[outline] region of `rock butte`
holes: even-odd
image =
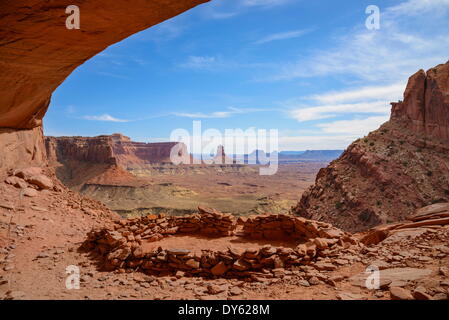
[[[94,163],[101,163],[115,165],[119,165],[124,168],[137,165],[144,165],[154,163],[171,163],[170,156],[171,150],[178,144],[174,142],[144,143],[131,141],[129,138],[120,134],[114,134],[109,136],[105,135],[96,137],[46,137],[45,142],[47,155],[50,162],[73,160]],[[190,160],[186,145],[182,144],[182,146],[179,150],[178,155],[188,161]]]
[[[0,170],[23,164],[45,165],[42,129],[42,119],[48,108],[52,93],[76,67],[114,43],[118,42],[133,34],[166,20],[208,0],[135,0],[131,6],[127,0],[108,1],[104,0],[86,0],[79,5],[81,14],[81,30],[68,30],[65,26],[67,1],[55,0],[50,2],[26,0],[24,1],[8,1],[0,4],[2,15],[0,22],[0,72],[2,76],[0,80],[0,130],[0,150],[7,150],[0,155]]]
[[[437,202],[449,202],[449,61],[425,72],[421,70],[409,78],[403,101],[392,103],[392,112],[390,120],[364,138],[353,142],[340,157],[318,173],[315,184],[304,193],[294,211],[298,214],[307,218],[329,222],[347,231],[362,231],[379,224],[403,220],[417,208]]]

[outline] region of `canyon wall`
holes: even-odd
[[[53,91],[80,65],[109,46],[141,31],[181,13],[209,0],[74,0],[69,2],[61,0],[43,1],[24,0],[20,1],[1,1],[0,6],[1,17],[0,24],[0,95],[0,128],[21,129],[34,129],[29,131],[0,131],[0,146],[6,145],[11,148],[17,141],[22,146],[12,149],[13,155],[2,155],[0,169],[17,166],[15,160],[26,161],[31,160],[37,164],[44,165],[46,160],[42,157],[43,146],[42,133],[42,119],[48,108]],[[80,9],[80,30],[66,28],[66,9],[67,5],[77,5]]]
[[[31,129],[26,129],[18,130],[6,128],[0,128],[0,174],[5,172],[9,169],[14,168],[20,168],[29,166],[46,164],[45,149],[43,141],[43,136],[42,127],[38,127]]]
[[[421,70],[410,78],[404,94],[404,100],[396,103],[392,103],[391,119],[377,130],[351,144],[340,157],[318,173],[315,184],[306,191],[293,211],[297,214],[307,218],[329,222],[340,228],[350,231],[361,231],[379,224],[403,220],[416,209],[433,203],[449,201],[449,61],[426,72]]]
[[[171,151],[179,143],[173,142],[150,143],[134,142],[127,137],[120,134],[115,134],[111,135],[103,135],[95,137],[45,137],[46,151],[50,162],[80,161],[95,164],[105,164],[118,165],[124,168],[144,166],[148,164],[159,163],[171,163],[170,157]],[[189,158],[186,145],[182,143],[178,155]]]
[[[117,160],[115,158],[114,159],[110,136],[99,136],[94,138],[78,137],[45,137],[45,143],[48,160],[52,163],[57,162],[64,162],[68,160],[73,160],[87,162],[94,164],[96,163],[109,164],[117,164]]]
[[[410,78],[404,94],[404,100],[397,103],[392,103],[392,108],[391,121],[399,121],[406,127],[417,133],[422,134],[435,139],[449,140],[449,62],[431,69],[426,72],[420,70]]]

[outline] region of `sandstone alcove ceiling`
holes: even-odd
[[[0,13],[2,17],[0,25],[0,70],[2,76],[0,80],[0,127],[28,129],[39,126],[48,106],[52,93],[76,67],[114,43],[118,42],[133,34],[166,20],[208,0],[121,0],[111,1],[101,0],[65,1],[61,0],[45,1],[28,0],[26,1],[3,1],[0,5]],[[68,5],[77,5],[80,9],[81,30],[70,30],[66,28],[65,23],[67,16],[65,10]]]
[[[129,36],[175,16],[209,0],[117,0],[113,1],[99,0],[75,0],[71,1],[55,0],[41,1],[37,0],[13,1],[5,0],[0,5],[0,75],[0,136],[0,150],[8,150],[0,158],[0,168],[4,169],[15,163],[40,164],[45,159],[42,135],[42,120],[48,108],[53,91],[80,65],[109,46],[122,40]],[[68,15],[65,9],[70,5],[77,5],[80,9],[81,29],[68,30],[65,25]]]

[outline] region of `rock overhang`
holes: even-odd
[[[0,5],[1,18],[0,23],[0,84],[0,127],[18,129],[31,129],[42,125],[42,120],[48,108],[54,90],[80,65],[109,46],[122,40],[131,35],[162,22],[209,0],[135,0],[131,1],[121,0],[110,1],[102,0],[74,0],[69,3],[80,8],[81,29],[67,30],[65,23],[68,16],[66,12],[67,2],[62,0],[42,1],[25,0],[23,1],[3,1]]]

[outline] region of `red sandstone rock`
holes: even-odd
[[[303,241],[308,239],[307,243],[299,245],[296,250],[286,247],[274,247],[267,245],[260,248],[254,247],[243,249],[238,249],[230,247],[225,251],[202,250],[200,257],[186,249],[148,249],[144,242],[158,241],[163,237],[171,236],[164,230],[176,228],[176,233],[183,233],[185,224],[192,228],[192,234],[204,234],[204,226],[226,225],[226,230],[233,230],[237,225],[237,219],[230,215],[221,213],[214,209],[199,207],[201,213],[182,217],[158,215],[117,221],[115,225],[99,229],[95,229],[90,232],[84,246],[90,250],[94,250],[103,257],[106,268],[110,270],[116,269],[126,271],[140,267],[148,272],[180,274],[181,270],[185,276],[199,275],[204,276],[248,277],[262,278],[267,275],[261,270],[271,270],[274,277],[282,278],[286,275],[287,271],[302,265],[315,263],[319,257],[325,257],[341,247],[348,248],[356,241],[344,232],[335,232],[340,238],[316,238],[324,230],[331,231],[333,227],[326,223],[316,222],[289,215],[271,215],[257,216],[247,219],[245,226],[255,231],[263,226],[287,228],[290,241]],[[321,270],[332,270],[336,267],[332,264],[320,262],[315,267]],[[206,236],[227,236],[228,234],[213,233]],[[301,226],[302,231],[295,234],[295,225]]]
[[[398,287],[391,287],[390,290],[391,299],[394,300],[414,300],[414,299],[410,291],[409,290]]]
[[[46,165],[46,157],[43,139],[43,133],[41,127],[28,130],[19,130],[19,131],[11,129],[0,128],[0,171],[7,171],[10,169],[15,169],[19,167],[34,165],[41,166]]]
[[[411,77],[404,94],[404,102],[393,103],[391,119],[394,121],[398,120],[404,122],[407,127],[416,132],[424,134],[428,137],[449,140],[449,61],[448,63],[437,66],[425,72],[421,70]]]
[[[10,184],[18,188],[25,188],[27,187],[27,183],[22,179],[18,177],[14,176],[9,176],[9,177],[5,179],[5,183]]]
[[[54,185],[51,179],[46,176],[42,174],[37,174],[39,175],[35,175],[27,179],[27,182],[34,185],[38,186],[41,189],[52,189]]]
[[[34,176],[42,174],[42,170],[43,171],[41,167],[30,167],[22,169],[14,170],[13,174],[16,176],[26,180]]]
[[[2,17],[0,24],[0,75],[0,151],[0,170],[6,170],[24,165],[46,165],[46,159],[42,128],[42,119],[48,108],[53,91],[80,65],[109,46],[124,39],[133,34],[164,21],[208,0],[136,0],[131,6],[127,0],[116,0],[112,6],[107,0],[91,0],[83,1],[80,9],[82,18],[81,30],[68,30],[64,24],[68,15],[64,12],[68,4],[61,0],[54,0],[50,3],[26,0],[19,2],[15,1],[1,2],[0,7]]]
[[[148,143],[134,142],[127,137],[120,134],[114,134],[109,136],[87,137],[45,137],[47,155],[51,162],[62,162],[72,160],[94,163],[100,163],[118,165],[124,168],[140,166],[153,163],[171,163],[170,156],[171,149],[178,143],[174,142]],[[189,157],[185,145],[182,149],[182,156]]]
[[[111,6],[110,1],[100,0],[84,0],[81,5],[81,30],[68,30],[65,26],[67,1],[55,0],[50,3],[38,1],[25,0],[19,2],[15,1],[1,2],[0,7],[2,17],[0,24],[0,59],[1,63],[0,68],[0,127],[19,128],[31,128],[38,127],[49,105],[51,94],[74,69],[109,46],[131,35],[177,15],[208,0],[138,0],[129,5],[129,1],[117,0]]]
[[[34,189],[30,188],[25,188],[23,191],[23,195],[26,196],[30,197],[34,197],[38,196],[38,191]]]
[[[229,268],[224,264],[225,263],[221,261],[215,265],[211,270],[211,273],[216,276],[220,276],[224,274]]]
[[[351,144],[339,159],[319,171],[314,185],[304,192],[298,204],[293,210],[297,214],[309,219],[329,222],[343,230],[355,232],[369,229],[377,225],[404,220],[413,213],[415,209],[437,202],[449,202],[449,62],[431,69],[427,73],[421,70],[411,77],[404,94],[404,102],[393,103],[391,119],[377,130]]]

